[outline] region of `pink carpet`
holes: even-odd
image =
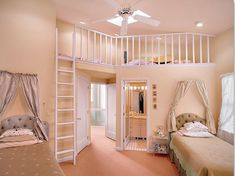
[[[77,157],[77,162],[76,166],[72,165],[71,162],[66,162],[59,164],[62,168],[67,176],[179,176],[175,167],[170,161],[168,157],[163,155],[155,155],[144,152],[127,151],[119,152],[115,150],[115,141],[109,139],[104,136],[104,128],[98,127],[92,127],[92,144],[85,148]]]

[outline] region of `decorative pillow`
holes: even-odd
[[[22,128],[16,128],[14,129],[10,129],[5,131],[0,137],[0,138],[12,136],[28,135],[34,135],[32,131],[33,130]]]
[[[197,128],[208,130],[208,127],[199,122],[187,122],[189,123],[185,123],[184,126],[186,129],[187,130],[189,130]]]

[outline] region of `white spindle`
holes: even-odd
[[[165,64],[167,64],[167,36],[165,34],[164,39],[164,46],[165,44],[164,48],[165,54],[164,52]]]
[[[111,65],[113,64],[112,57],[112,36],[110,39],[110,53]]]
[[[140,66],[141,57],[140,52],[141,47],[140,49],[141,46],[140,41],[140,35],[138,38],[138,51],[139,63]]]
[[[83,30],[82,27],[80,33],[81,31],[81,41],[80,39],[81,43],[80,41],[80,46],[81,54],[80,52],[81,56],[81,60],[83,60]]]
[[[180,34],[178,34],[178,43],[179,47],[178,45],[179,50],[179,54],[178,52],[179,55],[179,59],[178,62],[180,65],[181,61],[181,47]]]
[[[160,40],[161,40],[159,36],[157,40],[158,42],[158,64],[160,64],[161,51],[160,46]]]
[[[145,36],[145,66],[147,63],[147,36]]]
[[[127,60],[127,65],[129,62],[129,57],[128,56],[129,52],[129,48],[128,43],[129,41],[127,36],[126,41],[126,52],[127,56],[126,54]]]
[[[174,64],[174,36],[172,33],[171,38],[171,56],[172,64]]]
[[[202,65],[202,35],[200,35],[200,62]]]
[[[210,39],[208,35],[207,38],[207,63],[210,63],[210,40],[209,42]]]
[[[102,51],[103,47],[102,43],[103,45],[102,38],[102,34],[100,34],[100,54],[99,63],[101,63],[102,55]]]
[[[107,43],[107,35],[105,35],[105,62],[107,65],[107,50],[108,52],[107,48],[108,50]]]
[[[193,59],[193,63],[195,63],[195,37],[193,33],[192,36],[192,49]]]
[[[134,35],[132,38],[132,62],[134,65]]]
[[[151,54],[152,60],[152,64],[153,66],[154,58],[154,39],[152,35],[151,40]]]
[[[121,57],[121,62],[119,63],[122,63],[123,59],[123,55],[124,57],[123,52],[123,37],[121,37],[121,55],[120,59]]]
[[[88,29],[87,33],[88,31],[87,40],[87,60],[89,60],[89,56],[90,42],[90,31]]]
[[[117,47],[118,43],[118,40],[116,36],[115,43],[115,48],[116,58],[115,56],[116,62],[115,61],[116,64],[117,65],[118,51],[118,45]]]
[[[186,54],[185,52],[186,56],[186,63],[188,63],[188,36],[186,32],[185,37],[185,48],[186,52],[185,50]]]
[[[94,49],[93,58],[93,62],[96,58],[96,32],[94,32]]]

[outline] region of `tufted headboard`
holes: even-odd
[[[197,115],[196,115],[192,113],[185,113],[178,115],[176,118],[176,125],[177,129],[181,129],[179,128],[183,127],[184,124],[188,122],[192,122],[197,121],[205,125],[206,123],[205,119],[202,118]]]
[[[12,116],[5,119],[0,122],[0,135],[5,131],[9,129],[16,128],[24,128],[33,129],[34,127],[35,120],[33,116],[23,115],[19,115],[15,116]],[[49,126],[48,122],[44,121],[43,120],[43,125],[47,134],[48,136],[49,134]]]

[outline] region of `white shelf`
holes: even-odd
[[[57,82],[58,85],[64,85],[73,86],[75,84],[71,83],[61,82]]]
[[[74,98],[74,96],[57,96],[57,98]]]
[[[72,70],[68,70],[58,69],[58,72],[69,73],[73,73],[73,71]]]

